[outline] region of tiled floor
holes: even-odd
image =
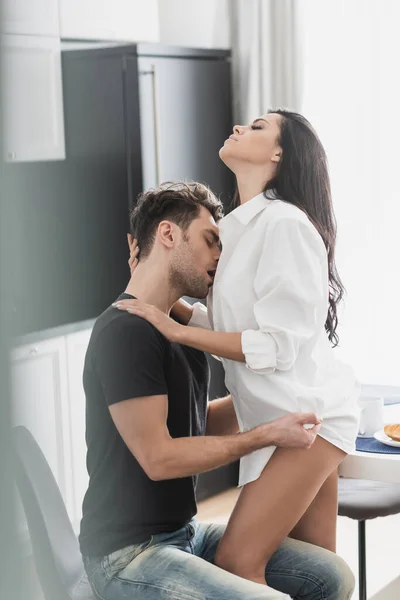
[[[368,576],[367,589],[369,597],[400,574],[400,515],[396,515],[370,521],[366,525],[367,535],[367,572]],[[199,511],[197,517],[200,521],[226,522],[238,496],[238,490],[234,489],[199,503]],[[339,516],[338,523],[338,554],[344,558],[357,576],[358,572],[357,551],[357,522]],[[353,598],[358,598],[358,589],[356,588]]]

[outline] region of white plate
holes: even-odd
[[[383,429],[378,431],[374,434],[374,438],[380,442],[386,445],[394,447],[400,447],[400,442],[396,441],[392,439],[386,435]]]

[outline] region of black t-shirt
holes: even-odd
[[[143,470],[122,439],[110,415],[108,405],[132,398],[168,394],[168,430],[172,438],[205,435],[209,370],[204,353],[170,342],[145,320],[110,306],[96,321],[86,355],[83,378],[86,397],[86,423],[87,467],[89,475],[89,486],[83,502],[83,514],[79,539],[82,554],[86,556],[103,556],[129,545],[147,540],[153,534],[179,529],[196,514],[195,490],[196,478],[190,477],[152,482]],[[120,299],[133,297],[123,293]]]

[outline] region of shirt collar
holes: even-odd
[[[271,200],[265,198],[264,194],[261,193],[245,203],[233,210],[230,214],[238,220],[244,225],[247,225],[250,221],[270,204]]]

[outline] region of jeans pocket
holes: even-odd
[[[196,527],[195,522],[191,521],[193,522],[188,523],[189,537],[190,541],[191,540],[195,537],[196,533]]]
[[[149,539],[142,543],[131,545],[116,551],[103,558],[103,568],[108,577],[113,577],[119,572],[126,568],[127,565],[152,544],[153,537],[150,537]]]

